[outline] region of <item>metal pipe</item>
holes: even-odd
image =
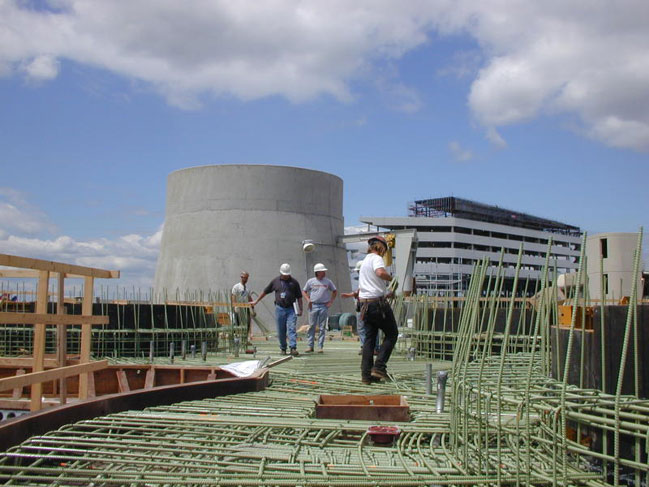
[[[443,413],[444,411],[445,401],[446,385],[448,377],[448,371],[438,371],[437,376],[437,392],[436,413]]]

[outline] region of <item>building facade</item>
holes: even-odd
[[[638,241],[638,233],[607,232],[589,236],[586,243],[586,253],[589,281],[589,294],[592,299],[603,299],[614,302],[632,295],[634,272],[634,257]],[[643,285],[642,272],[637,275],[637,295],[640,299],[643,294]]]
[[[361,217],[360,221],[382,230],[417,229],[418,243],[414,270],[417,292],[438,296],[462,296],[467,289],[474,265],[486,256],[494,266],[498,264],[502,251],[506,279],[513,281],[520,246],[523,245],[522,263],[519,278],[518,294],[533,295],[538,282],[541,278],[550,239],[550,266],[558,274],[575,271],[578,267],[581,248],[581,230],[577,227],[493,206],[453,197],[415,201],[409,208],[409,217]],[[505,282],[504,289],[511,289],[511,283]]]

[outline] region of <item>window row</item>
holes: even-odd
[[[508,240],[546,245],[548,244],[548,239],[512,234],[508,234],[499,232],[469,228],[457,226],[415,226],[417,232],[448,233],[456,233]],[[556,235],[550,234],[547,236],[553,236],[553,246],[566,248],[572,250],[580,250],[582,244],[556,240]],[[391,229],[396,230],[414,228],[411,226],[399,225],[401,226],[392,226]]]

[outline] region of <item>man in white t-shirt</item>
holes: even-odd
[[[247,286],[247,282],[249,278],[249,273],[246,271],[242,271],[240,275],[240,282],[234,285],[231,291],[231,297],[232,303],[248,303],[253,301]],[[247,307],[235,306],[234,310],[237,321],[239,325],[243,325],[247,327],[246,337],[248,342],[250,342],[252,337],[251,316],[252,312],[252,308]]]
[[[387,272],[383,258],[388,249],[387,241],[381,236],[375,236],[368,240],[368,254],[363,261],[359,274],[359,300],[361,307],[361,316],[364,322],[365,330],[361,367],[362,383],[368,384],[388,377],[387,370],[387,364],[398,337],[398,328],[391,307],[386,299],[387,285],[393,277]],[[384,339],[379,350],[376,360],[374,360],[374,344],[379,330],[383,331]]]

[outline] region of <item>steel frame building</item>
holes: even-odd
[[[536,282],[540,279],[548,244],[548,238],[552,238],[551,265],[560,274],[578,269],[581,246],[581,231],[578,227],[494,206],[454,197],[446,197],[416,201],[409,205],[409,217],[361,217],[360,221],[384,230],[413,229],[417,230],[418,242],[414,272],[418,292],[433,295],[447,295],[464,296],[474,265],[487,256],[493,265],[497,265],[502,249],[507,279],[513,279],[519,248],[523,244],[523,254],[518,293],[530,295],[534,293]]]

